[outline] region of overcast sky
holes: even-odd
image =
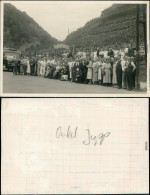
[[[24,11],[31,17],[42,27],[49,33],[54,37],[61,41],[65,39],[68,34],[68,30],[69,28],[69,32],[75,31],[77,29],[84,26],[86,22],[92,19],[100,16],[101,12],[102,11],[112,5],[112,2],[107,2],[93,1],[82,1],[84,2],[78,1],[65,1],[49,2],[51,1],[45,2],[38,1],[36,2],[11,2],[16,8],[22,11]]]

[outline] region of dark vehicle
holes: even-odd
[[[21,56],[21,52],[16,49],[10,48],[4,48],[3,53],[3,70],[7,70],[10,71],[10,70],[12,71],[13,69],[12,64],[15,60],[19,60],[19,59]]]

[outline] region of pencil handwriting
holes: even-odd
[[[65,139],[63,138],[72,139],[76,139],[78,136],[78,138],[82,137],[81,133],[83,133],[84,138],[82,142],[82,144],[87,145],[93,144],[94,146],[98,145],[102,145],[105,139],[109,137],[111,133],[111,132],[107,131],[109,132],[103,133],[101,132],[97,134],[96,135],[92,133],[90,129],[86,129],[85,131],[81,131],[79,136],[78,131],[78,127],[73,128],[72,129],[70,125],[65,129],[63,129],[60,125],[56,130],[56,138],[58,139],[62,139],[60,138]]]

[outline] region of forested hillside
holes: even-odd
[[[78,47],[88,47],[93,46],[108,47],[106,46],[118,47],[120,48],[123,44],[130,43],[134,44],[135,46],[136,34],[136,5],[134,4],[123,4],[125,5],[114,4],[109,8],[103,11],[100,17],[93,19],[85,24],[85,26],[69,34],[65,40],[64,43]],[[141,23],[140,25],[140,40],[142,43],[143,39],[143,27]],[[140,6],[140,12],[139,10],[140,17],[141,19],[142,15],[142,6]]]
[[[15,7],[9,3],[4,4],[4,47],[9,47],[18,49],[22,51],[25,50],[37,50],[48,49],[52,47],[53,45],[57,43],[57,40],[50,35],[43,29],[30,17],[24,12],[22,12]]]

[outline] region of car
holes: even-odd
[[[21,52],[19,50],[11,48],[4,48],[3,51],[3,70],[5,70],[12,71],[13,69],[12,64],[15,60],[17,61],[19,60],[21,56]]]

